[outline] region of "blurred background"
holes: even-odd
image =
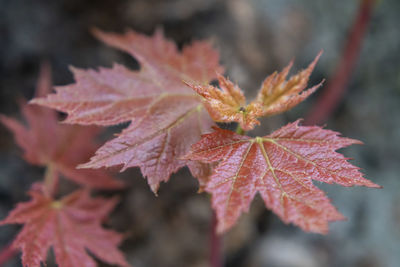
[[[196,39],[212,39],[230,78],[241,86],[249,97],[254,96],[262,81],[268,74],[285,66],[291,59],[295,57],[294,71],[306,67],[321,49],[325,51],[311,78],[313,85],[325,77],[328,81],[335,71],[349,32],[357,16],[361,1],[327,0],[125,0],[118,1],[95,0],[0,0],[0,113],[15,117],[19,116],[17,101],[21,97],[30,99],[33,95],[41,61],[47,60],[52,64],[54,85],[62,85],[74,82],[67,66],[90,68],[101,66],[111,66],[114,61],[137,69],[137,63],[127,55],[103,45],[90,34],[89,29],[94,26],[107,31],[123,32],[127,27],[150,35],[156,27],[163,27],[167,37],[177,42],[180,47]],[[362,140],[366,145],[347,148],[342,151],[345,155],[355,159],[351,162],[362,168],[368,179],[383,186],[383,189],[353,188],[316,184],[326,191],[336,207],[347,217],[348,221],[332,223],[330,233],[325,236],[301,232],[299,228],[284,224],[266,209],[258,196],[253,203],[250,213],[242,216],[237,226],[224,236],[225,267],[317,267],[321,266],[392,267],[400,266],[400,156],[400,0],[380,0],[375,6],[355,67],[344,96],[325,122],[327,128],[341,132],[345,136]],[[198,267],[208,266],[209,244],[209,230],[211,214],[209,199],[205,194],[196,194],[198,184],[185,169],[173,176],[169,183],[161,185],[159,196],[155,197],[137,169],[131,169],[119,176],[131,185],[122,195],[122,201],[113,214],[109,223],[116,229],[127,234],[128,238],[121,247],[132,266],[139,267]],[[0,218],[4,218],[16,203],[28,199],[25,193],[33,182],[42,179],[43,169],[31,166],[23,161],[10,133],[0,125]],[[290,121],[306,116],[323,92],[325,85],[312,97],[288,113],[263,120],[262,126],[249,134],[265,135]],[[18,230],[17,226],[1,226],[0,231],[0,248],[10,243]],[[3,265],[8,267],[21,266],[18,256]]]

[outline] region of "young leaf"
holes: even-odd
[[[279,73],[276,72],[266,78],[263,83],[256,99],[249,106],[256,105],[262,109],[262,113],[258,116],[268,116],[284,112],[292,108],[301,102],[318,89],[323,84],[321,83],[304,91],[303,91],[307,86],[309,78],[314,68],[322,53],[321,51],[310,65],[305,69],[293,76],[288,81],[286,79],[293,64],[292,62]]]
[[[315,126],[311,127],[299,126],[299,121],[287,125],[267,136],[253,138],[236,134],[230,131],[216,128],[213,133],[204,135],[198,143],[192,146],[191,152],[185,158],[207,162],[213,162],[220,161],[210,178],[205,190],[212,194],[212,206],[216,211],[218,219],[218,232],[222,233],[234,225],[241,213],[248,210],[251,202],[258,191],[264,201],[266,206],[279,216],[284,222],[296,224],[304,230],[319,233],[328,233],[328,222],[339,220],[344,218],[336,209],[322,191],[312,184],[312,179],[330,184],[334,183],[344,186],[362,185],[369,187],[380,187],[364,178],[357,167],[351,165],[343,155],[334,150],[361,142],[352,139],[340,137],[338,133]]]
[[[22,250],[22,263],[24,267],[40,267],[41,263],[45,264],[48,250],[52,247],[55,254],[56,261],[59,267],[71,267],[82,266],[93,267],[97,266],[96,262],[88,255],[87,250],[100,259],[105,262],[125,267],[129,265],[117,247],[121,242],[122,236],[116,232],[102,228],[101,224],[119,200],[115,199],[106,199],[99,197],[91,198],[87,190],[79,190],[59,200],[54,200],[46,194],[39,187],[28,192],[32,198],[29,202],[20,203],[0,224],[24,224],[23,228],[14,241],[13,246]]]
[[[65,125],[59,124],[58,119],[57,112],[50,109],[27,104],[23,102],[21,105],[21,111],[28,125],[26,126],[14,119],[0,115],[0,122],[12,132],[18,145],[23,149],[25,160],[31,164],[48,167],[56,179],[60,173],[66,178],[83,185],[91,187],[108,189],[121,188],[123,183],[111,177],[103,170],[77,170],[76,167],[79,163],[85,162],[94,152],[98,146],[93,142],[100,129],[97,127],[85,127]],[[36,92],[37,97],[43,96],[49,93],[51,88],[51,80],[50,67],[45,64],[42,69]]]
[[[293,76],[289,80],[285,80],[294,62],[292,62],[279,73],[276,72],[266,78],[263,83],[258,94],[257,98],[247,105],[243,93],[239,87],[227,79],[222,76],[218,76],[220,89],[210,85],[204,85],[187,81],[186,84],[191,87],[200,95],[204,98],[207,109],[213,119],[218,122],[238,122],[242,128],[246,131],[253,129],[255,125],[260,124],[257,118],[277,114],[289,110],[301,102],[321,86],[321,83],[303,92],[307,85],[310,76],[322,52],[320,52],[311,64],[304,70]]]
[[[241,89],[236,85],[222,75],[218,75],[219,85],[221,89],[219,89],[211,85],[200,85],[188,82],[184,82],[189,86],[192,87],[195,91],[205,99],[204,104],[213,120],[219,122],[230,122],[234,121],[239,123],[245,131],[252,129],[255,125],[261,123],[256,119],[262,112],[261,106],[257,105],[246,106],[246,99]]]
[[[122,165],[122,171],[130,167],[139,166],[153,191],[157,191],[160,182],[168,180],[171,174],[187,164],[193,175],[201,179],[207,176],[209,167],[201,164],[186,161],[179,158],[188,152],[191,144],[199,140],[201,134],[207,132],[214,123],[204,109],[200,98],[189,88],[183,84],[182,80],[195,81],[206,84],[216,78],[216,71],[223,71],[218,63],[219,57],[207,42],[196,42],[189,46],[184,47],[180,54],[174,43],[165,39],[161,31],[157,31],[154,36],[149,37],[130,31],[123,35],[106,33],[95,31],[96,36],[106,43],[128,53],[138,60],[141,65],[140,71],[132,71],[116,63],[112,69],[102,68],[98,71],[72,69],[77,83],[67,86],[56,88],[57,93],[44,98],[36,98],[33,102],[68,113],[67,123],[111,125],[128,121],[132,122],[122,133],[99,149],[89,162],[81,167],[94,168]]]

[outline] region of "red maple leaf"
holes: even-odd
[[[232,227],[242,212],[248,211],[250,204],[258,191],[264,201],[266,206],[279,216],[286,223],[294,223],[306,231],[321,233],[328,233],[328,222],[339,220],[344,218],[336,209],[322,191],[312,184],[312,179],[330,184],[334,183],[344,186],[362,185],[369,187],[380,187],[364,178],[357,167],[351,165],[343,155],[334,150],[361,142],[352,139],[340,137],[338,133],[315,126],[311,127],[299,126],[297,121],[287,125],[267,136],[253,138],[236,134],[231,131],[216,128],[213,133],[204,135],[198,143],[192,146],[192,150],[185,158],[205,162],[213,162],[220,161],[210,178],[205,190],[212,194],[212,206],[216,210],[218,221],[218,232],[223,232]]]
[[[48,251],[52,246],[57,264],[61,267],[75,267],[79,266],[92,267],[97,266],[96,262],[89,256],[86,250],[90,251],[93,255],[105,262],[121,266],[129,266],[124,257],[117,247],[121,242],[122,236],[116,232],[102,228],[101,223],[118,202],[118,198],[106,199],[99,197],[91,198],[87,190],[79,190],[72,193],[59,200],[54,200],[43,190],[41,185],[36,185],[29,193],[32,198],[29,202],[20,203],[0,224],[24,224],[23,228],[14,241],[13,246],[22,250],[22,263],[24,267],[40,267],[46,260]]]
[[[24,150],[24,159],[31,164],[48,167],[48,171],[47,175],[52,175],[55,180],[60,173],[66,178],[78,183],[86,186],[106,189],[121,188],[123,183],[111,177],[103,170],[77,170],[76,166],[81,163],[87,161],[98,147],[93,141],[100,131],[99,127],[88,127],[65,125],[58,123],[58,115],[56,111],[34,105],[27,105],[24,101],[21,105],[22,113],[27,123],[27,126],[14,119],[0,115],[0,122],[13,132],[16,142]],[[50,91],[51,87],[51,75],[49,65],[44,65],[38,83],[36,95],[41,96],[47,95]]]
[[[322,52],[320,52],[311,64],[305,69],[294,75],[287,80],[286,79],[293,64],[293,61],[279,73],[275,72],[267,77],[264,81],[255,100],[246,105],[246,100],[242,91],[239,87],[223,76],[219,74],[218,78],[220,89],[211,85],[203,84],[187,81],[186,84],[194,89],[200,95],[204,98],[205,106],[213,119],[218,122],[238,122],[242,129],[246,131],[252,130],[254,126],[261,123],[256,118],[274,115],[289,110],[304,100],[321,86],[322,83],[303,91],[306,87],[310,76]]]
[[[161,31],[157,31],[152,38],[130,31],[122,35],[104,33],[96,30],[96,35],[107,44],[127,52],[139,61],[141,65],[140,71],[132,71],[116,63],[112,69],[102,68],[98,71],[72,69],[76,80],[75,84],[56,88],[57,93],[44,98],[39,98],[32,101],[67,113],[66,123],[92,124],[108,126],[128,121],[132,122],[122,133],[99,149],[89,163],[82,165],[87,168],[96,168],[123,165],[122,171],[130,167],[139,166],[143,174],[147,179],[152,190],[156,192],[161,181],[167,181],[171,174],[187,164],[195,177],[204,178],[209,174],[209,166],[180,159],[190,150],[190,145],[199,140],[201,134],[207,132],[214,123],[204,109],[200,97],[181,81],[196,81],[207,84],[216,77],[216,71],[223,71],[218,63],[219,59],[218,53],[206,42],[195,42],[190,46],[184,47],[180,53],[175,44],[165,39]]]

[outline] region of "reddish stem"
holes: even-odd
[[[216,213],[213,211],[210,230],[210,267],[222,267],[221,251],[221,247],[222,243],[220,235],[219,236],[216,230],[217,230],[217,225],[218,221],[217,220]]]
[[[0,266],[2,266],[15,256],[17,254],[17,250],[12,247],[12,245],[9,245],[5,247],[0,251]]]
[[[348,36],[347,41],[340,60],[337,66],[334,74],[330,79],[326,87],[317,101],[315,105],[306,117],[304,124],[309,125],[319,124],[325,122],[334,111],[337,106],[344,95],[348,84],[355,67],[367,29],[376,0],[361,0],[357,16],[350,32]]]

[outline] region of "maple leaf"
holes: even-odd
[[[121,35],[105,33],[97,30],[95,35],[109,45],[127,52],[139,61],[141,66],[140,71],[132,71],[116,63],[111,69],[100,68],[100,71],[72,69],[77,83],[55,89],[57,93],[44,98],[35,99],[31,102],[57,109],[68,114],[66,123],[92,124],[108,126],[128,121],[132,123],[114,139],[108,142],[98,150],[89,162],[81,167],[94,168],[122,165],[122,171],[130,167],[139,166],[143,174],[147,179],[152,190],[156,192],[161,181],[167,181],[171,174],[187,164],[194,176],[199,178],[203,184],[209,172],[209,166],[180,159],[190,150],[190,145],[199,140],[201,134],[209,131],[214,123],[204,109],[201,100],[195,92],[183,84],[182,80],[194,80],[207,84],[216,77],[216,71],[223,71],[218,63],[219,57],[208,42],[196,42],[179,52],[175,44],[165,39],[160,30],[150,37],[131,31]]]
[[[334,183],[344,186],[360,185],[370,187],[380,187],[364,178],[357,167],[351,165],[343,155],[334,151],[337,149],[362,142],[352,139],[340,137],[338,133],[315,126],[311,127],[299,126],[299,120],[285,126],[269,135],[255,138],[239,135],[231,131],[216,128],[212,134],[205,134],[199,142],[193,145],[191,151],[185,158],[207,162],[213,162],[220,161],[210,178],[205,190],[212,194],[212,206],[216,210],[218,221],[217,231],[221,233],[232,227],[242,212],[248,211],[251,202],[258,191],[264,201],[266,206],[279,216],[286,223],[294,223],[306,231],[321,233],[328,233],[328,222],[344,219],[321,190],[312,184],[312,179],[330,184]]]
[[[213,119],[218,122],[238,122],[243,130],[247,131],[253,129],[255,125],[259,125],[258,117],[268,116],[280,113],[289,110],[301,102],[321,86],[322,82],[303,92],[306,87],[310,76],[322,52],[320,52],[311,64],[304,70],[286,80],[293,63],[292,61],[280,73],[276,72],[267,77],[264,81],[255,100],[253,100],[250,104],[246,105],[246,100],[242,91],[239,87],[223,76],[219,74],[218,78],[220,89],[211,85],[205,85],[188,81],[185,83],[203,97],[208,111]]]
[[[220,89],[211,85],[200,85],[185,81],[185,83],[196,91],[200,95],[205,98],[204,104],[213,120],[219,122],[238,122],[245,131],[249,130],[253,128],[255,124],[259,124],[259,121],[256,119],[258,115],[256,114],[261,114],[262,110],[258,105],[250,105],[246,106],[246,99],[241,89],[236,85],[222,75],[218,75],[218,78]]]
[[[59,124],[57,111],[33,105],[28,105],[22,101],[21,108],[22,113],[29,126],[26,126],[14,119],[0,115],[0,122],[13,132],[16,142],[24,150],[24,157],[26,161],[32,164],[42,166],[47,166],[49,171],[48,175],[52,175],[55,180],[60,173],[66,178],[80,184],[91,187],[110,189],[120,188],[123,187],[123,183],[111,177],[103,170],[77,170],[76,167],[79,163],[85,162],[94,152],[98,146],[93,141],[100,131],[99,127],[86,127],[66,125]],[[47,95],[50,91],[51,87],[51,73],[49,65],[43,65],[38,84],[36,95],[41,96]]]
[[[11,224],[24,224],[23,228],[14,241],[13,246],[22,251],[22,263],[24,267],[40,267],[46,260],[48,250],[52,247],[54,252],[57,264],[61,267],[74,267],[78,266],[93,267],[97,266],[96,262],[87,254],[86,249],[98,258],[105,262],[125,267],[129,265],[124,258],[123,254],[116,248],[122,242],[122,236],[116,232],[102,228],[101,223],[118,202],[118,198],[106,199],[99,197],[91,198],[87,190],[79,190],[72,193],[59,200],[52,199],[43,189],[37,186],[28,192],[32,198],[29,202],[19,203],[7,218],[0,222],[0,225]]]

